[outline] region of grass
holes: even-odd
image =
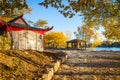
[[[57,59],[58,59],[62,56],[64,55],[60,53],[45,52],[41,52],[30,50],[0,50],[0,80],[6,80],[6,79],[10,80],[14,79],[12,80],[35,80],[43,76],[41,75],[47,71],[47,69],[46,65],[50,65],[51,63]]]

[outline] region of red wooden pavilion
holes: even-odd
[[[0,21],[0,35],[4,34],[5,33],[9,33],[8,38],[11,38],[12,35],[13,39],[13,47],[16,49],[28,49],[39,50],[43,50],[44,48],[44,34],[49,31],[53,29],[53,27],[50,27],[49,29],[49,27],[45,29],[43,29],[39,27],[31,27],[30,24],[29,26],[25,20],[24,21],[23,15],[20,16],[8,22],[7,23],[1,20]]]

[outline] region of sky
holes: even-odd
[[[30,14],[25,14],[24,17],[26,20],[33,20],[31,21],[36,22],[38,20],[43,19],[41,20],[45,20],[49,23],[48,24],[47,26],[52,27],[50,26],[54,26],[53,30],[52,31],[62,32],[66,33],[64,32],[69,31],[72,33],[72,38],[75,38],[74,33],[77,29],[78,26],[82,25],[82,17],[78,16],[76,16],[72,18],[66,18],[61,14],[54,8],[50,7],[46,9],[45,7],[39,5],[37,4],[41,1],[39,0],[27,0],[27,2],[29,6],[32,10]]]

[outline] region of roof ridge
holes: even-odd
[[[17,17],[7,22],[7,23],[11,23],[15,21],[20,18],[21,18],[26,25],[26,26],[30,26],[29,25],[25,20],[23,17],[23,15],[21,15]],[[19,23],[18,22],[18,24],[19,24]]]
[[[11,23],[19,18],[22,18],[24,16],[22,15],[21,15],[17,17],[7,22],[7,23]]]

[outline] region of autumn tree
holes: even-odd
[[[26,0],[0,0],[0,14],[5,22],[6,21],[12,20],[11,19],[21,15],[22,14],[29,13],[31,10],[28,6],[26,2]]]
[[[44,35],[46,36],[44,36],[45,38],[44,37],[46,47],[48,46],[52,47],[51,46],[53,47],[60,48],[66,47],[66,42],[67,40],[65,35],[61,32],[50,32]]]
[[[83,40],[87,42],[90,42],[91,39],[94,34],[94,30],[91,28],[87,28],[90,26],[88,26],[84,24],[84,25],[81,26],[77,28],[77,31],[75,32],[74,33],[77,39],[79,39]]]
[[[66,17],[71,17],[69,18],[73,17],[77,12],[79,16],[80,15],[83,14],[85,16],[89,16],[87,15],[91,16],[89,17],[94,16],[94,18],[96,14],[99,14],[99,17],[103,18],[103,17],[107,16],[105,17],[110,17],[110,15],[116,15],[120,16],[118,11],[120,10],[120,0],[67,0],[63,2],[63,0],[44,0],[40,2],[39,5],[41,5],[47,8],[48,8],[49,4],[51,7],[57,8],[56,9]],[[115,14],[116,11],[117,13],[117,14]],[[114,10],[115,12],[113,12]],[[93,15],[90,15],[91,14]],[[107,14],[109,15],[106,15]]]
[[[35,25],[33,26],[37,26],[43,28],[48,28],[47,24],[49,23],[45,20],[41,20],[43,19],[39,20],[33,24]]]
[[[39,5],[46,7],[46,8],[50,6],[57,9],[58,11],[66,17],[72,18],[72,17],[76,15],[76,14],[84,17],[84,20],[83,20],[85,24],[86,24],[90,27],[92,27],[96,29],[97,27],[98,29],[100,25],[101,27],[101,25],[105,27],[105,31],[104,35],[109,39],[115,39],[120,40],[119,33],[119,31],[117,31],[120,27],[120,0],[67,0],[63,2],[63,0],[44,0],[40,2]],[[111,27],[111,33],[108,32],[110,31],[108,30],[110,24],[111,24],[112,24]],[[111,22],[111,17],[113,22],[114,21],[115,23],[113,24],[109,22]],[[114,32],[114,36],[112,33],[112,32]],[[109,24],[109,25],[105,25],[106,24]],[[103,25],[101,24],[105,24]]]
[[[103,33],[108,40],[113,41],[120,42],[120,20],[115,20],[112,18],[111,17],[109,21],[104,20],[106,21],[102,22],[102,26],[104,26],[105,32]]]
[[[90,47],[92,49],[93,49],[98,46],[102,44],[103,40],[102,42],[102,38],[99,37],[99,33],[97,31],[93,36],[93,41]]]

